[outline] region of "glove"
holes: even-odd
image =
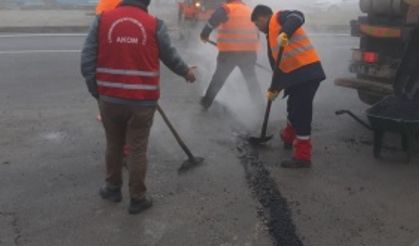
[[[200,37],[201,41],[205,43],[207,43],[209,39],[209,36],[206,36],[201,34]]]
[[[285,32],[281,32],[278,37],[277,39],[279,46],[280,46],[284,47],[288,45],[288,36]]]
[[[268,90],[266,94],[267,99],[270,101],[274,101],[278,96],[280,92],[281,91],[274,90],[276,91],[270,90]]]

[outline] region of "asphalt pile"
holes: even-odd
[[[239,137],[237,144],[238,156],[244,168],[247,182],[251,190],[262,206],[262,208],[258,214],[265,223],[273,240],[274,245],[281,246],[285,245],[290,246],[302,246],[303,244],[297,235],[295,226],[292,220],[291,211],[286,200],[277,188],[277,185],[271,176],[269,171],[265,167],[263,162],[258,159],[258,150],[249,144],[246,137]]]

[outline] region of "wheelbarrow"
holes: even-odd
[[[379,158],[382,150],[383,138],[386,132],[390,132],[398,134],[401,136],[401,143],[402,149],[407,153],[407,162],[410,162],[419,138],[419,100],[407,100],[394,96],[388,96],[365,111],[369,121],[369,124],[355,115],[350,110],[342,110],[336,111],[336,115],[348,114],[357,121],[368,129],[373,131],[374,135],[373,148],[373,153],[375,158]]]

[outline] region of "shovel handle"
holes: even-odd
[[[178,143],[188,157],[188,159],[192,161],[196,159],[195,158],[191,151],[189,149],[181,138],[178,133],[169,120],[164,112],[160,106],[161,105],[157,105],[157,111],[159,112],[163,119],[166,124],[172,133]]]
[[[271,109],[272,101],[268,99],[268,100],[265,112],[264,119],[262,127],[261,135],[261,139],[264,139],[266,136],[267,129],[269,117]]]
[[[217,43],[215,41],[209,40],[207,42],[212,45],[215,46],[217,46]]]
[[[359,123],[365,127],[370,130],[373,130],[373,128],[367,123],[363,120],[361,119],[350,111],[351,110],[339,110],[334,113],[337,115],[347,114],[349,115]]]
[[[272,104],[272,100],[270,100],[268,99],[263,123],[262,128],[261,135],[261,139],[264,139],[266,136],[267,127],[270,113]],[[280,49],[278,53],[276,64],[278,67],[281,61],[284,50],[285,45],[281,45]],[[271,88],[274,81],[274,73],[272,77]]]

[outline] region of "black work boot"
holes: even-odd
[[[104,187],[100,188],[99,193],[102,199],[117,203],[120,202],[121,202],[122,198],[121,189],[120,187],[110,187],[105,185]]]
[[[205,97],[202,97],[200,101],[200,103],[204,110],[208,110],[212,103]]]
[[[303,160],[299,160],[292,158],[294,159],[286,160],[282,161],[281,163],[281,167],[286,168],[295,168],[293,169],[302,168],[310,168],[312,163],[310,162],[312,161]]]
[[[130,214],[136,214],[140,213],[145,210],[151,207],[153,202],[152,203],[152,198],[148,196],[145,196],[143,199],[139,200],[137,200],[131,199],[129,206],[128,211]]]

